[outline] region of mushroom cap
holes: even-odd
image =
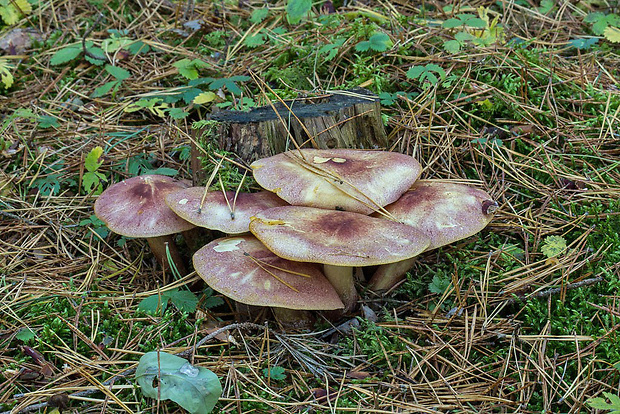
[[[320,150],[316,149],[303,149],[281,153],[271,157],[255,161],[251,166],[256,180],[263,188],[272,191],[292,205],[300,205],[335,210],[343,210],[369,214],[390,203],[394,202],[414,183],[421,173],[421,165],[411,156],[393,152],[343,149]]]
[[[173,191],[188,187],[182,182],[166,176],[154,175],[144,175],[130,178],[109,187],[98,197],[94,205],[95,215],[106,224],[109,229],[115,233],[128,237],[157,237],[176,233],[192,229],[194,225],[177,216],[164,202],[165,195]]]
[[[408,225],[355,213],[320,209],[308,207],[288,206],[265,210],[253,218],[250,224],[250,231],[274,253],[289,260],[319,263],[338,266],[363,266],[376,265],[394,262],[414,257],[426,249],[430,241],[427,236]]]
[[[480,231],[490,222],[497,207],[497,203],[485,192],[479,189],[464,185],[431,180],[420,180],[396,202],[385,207],[394,219],[411,226],[421,231],[431,239],[429,250],[445,245],[470,236]]]
[[[217,239],[203,247],[194,254],[193,261],[196,272],[215,290],[239,302],[251,305],[279,307],[300,310],[329,310],[340,309],[345,307],[333,287],[321,272],[319,265],[312,263],[303,263],[287,260],[275,255],[253,236],[245,235]]]
[[[286,205],[285,201],[270,192],[266,191],[255,193],[239,193],[235,201],[235,193],[230,191],[225,192],[215,191],[207,193],[201,210],[199,209],[206,187],[192,187],[169,193],[165,198],[167,205],[180,217],[197,226],[221,231],[230,234],[237,234],[249,232],[250,218],[261,211],[271,208]],[[230,212],[234,203],[234,214]]]

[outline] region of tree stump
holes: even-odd
[[[301,98],[254,109],[248,112],[236,111],[224,111],[213,113],[209,119],[214,122],[195,133],[196,142],[202,146],[210,142],[215,143],[217,148],[235,153],[240,159],[247,163],[285,151],[296,148],[291,139],[301,147],[326,148],[384,148],[389,144],[381,118],[379,98],[365,89],[358,88],[350,91],[337,91],[320,97],[310,98]],[[201,153],[193,146],[192,163],[195,184],[205,178],[199,177],[201,168],[198,158]]]

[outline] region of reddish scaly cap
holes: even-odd
[[[492,200],[491,196],[482,190],[464,185],[431,180],[420,180],[396,202],[385,207],[394,219],[418,229],[431,238],[430,250],[470,236],[480,231],[490,222],[497,207],[497,203]]]
[[[249,223],[251,217],[266,209],[286,205],[285,201],[270,192],[266,191],[255,193],[239,193],[235,200],[235,193],[229,191],[224,194],[222,191],[212,191],[205,195],[205,187],[192,187],[170,193],[166,197],[166,203],[175,213],[184,219],[198,226],[221,231],[230,234],[236,234],[249,232]],[[201,209],[200,206],[204,195],[205,197]]]
[[[194,267],[197,273],[215,290],[239,302],[251,305],[279,307],[300,310],[329,310],[340,309],[344,307],[333,287],[324,276],[316,264],[295,262],[276,256],[253,236],[237,236],[214,240],[196,252],[193,258]]]
[[[425,250],[429,244],[429,238],[410,226],[356,213],[320,209],[308,207],[288,206],[266,210],[252,219],[250,229],[252,233],[277,255],[291,260],[312,262],[340,266],[363,266],[376,265],[394,262],[413,257]]]
[[[177,216],[164,202],[165,194],[187,187],[184,183],[166,176],[152,175],[145,175],[131,178],[115,184],[104,191],[95,202],[95,215],[107,225],[109,229],[115,233],[129,237],[157,237],[176,233],[191,229],[194,225]]]
[[[308,206],[333,210],[341,210],[369,214],[388,204],[397,200],[416,180],[421,172],[421,166],[415,159],[407,155],[391,152],[343,149],[322,150],[312,149],[301,149],[287,152],[256,161],[251,165],[256,181],[264,188],[275,193],[292,205]]]

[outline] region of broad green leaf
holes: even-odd
[[[142,300],[138,305],[137,309],[141,311],[149,313],[158,314],[165,312],[169,299],[164,292],[160,295],[152,295]]]
[[[92,95],[93,98],[97,98],[105,95],[109,92],[114,88],[118,88],[120,86],[121,82],[122,81],[114,80],[116,81],[111,81],[106,83],[100,87],[96,88]]]
[[[191,63],[190,59],[185,58],[172,64],[178,70],[180,75],[188,79],[192,80],[198,78],[198,72],[196,68]]]
[[[95,171],[93,172],[89,171],[89,172],[84,173],[82,180],[82,186],[85,192],[90,193],[95,187],[96,189],[95,193],[97,194],[103,191],[102,182],[107,182],[107,179],[104,174]]]
[[[50,61],[50,65],[60,65],[68,62],[74,59],[79,56],[82,51],[82,46],[72,45],[74,46],[69,46],[61,49],[55,52]]]
[[[178,170],[171,168],[163,167],[159,167],[161,168],[153,169],[144,169],[141,175],[164,175],[173,177],[177,175],[178,174]],[[169,298],[174,300],[174,298],[168,293],[173,291],[168,291],[165,293]]]
[[[105,52],[100,48],[92,45],[87,47],[87,51],[93,56],[100,57],[99,59],[86,55],[85,60],[94,65],[98,66],[102,66],[107,63],[107,58]]]
[[[274,366],[270,368],[264,368],[263,371],[263,375],[268,378],[271,378],[275,380],[282,380],[286,379],[285,369],[279,366]]]
[[[598,37],[594,37],[590,38],[578,38],[570,40],[569,43],[570,46],[581,50],[586,50],[588,49],[597,43],[598,43],[599,39]]]
[[[250,17],[250,23],[255,24],[261,23],[268,15],[269,13],[269,9],[265,8],[260,8],[262,9],[255,9],[252,13]]]
[[[54,128],[58,128],[60,126],[58,120],[59,119],[54,116],[50,115],[44,115],[37,118],[37,127],[40,128],[44,129],[52,127]]]
[[[10,71],[11,66],[8,64],[6,59],[0,59],[0,81],[4,86],[7,89],[11,87],[14,81],[13,75]]]
[[[567,247],[566,241],[563,237],[559,236],[549,236],[546,237],[542,246],[541,247],[541,252],[548,258],[556,257],[565,251]]]
[[[192,103],[195,98],[202,93],[202,90],[197,88],[190,88],[185,91],[181,94],[183,101],[187,104],[188,104]]]
[[[189,115],[189,112],[187,112],[181,108],[170,108],[167,113],[171,118],[176,119],[183,119]]]
[[[0,5],[0,16],[4,22],[8,25],[14,25],[19,21],[20,15],[19,11],[11,4],[7,4],[3,6]]]
[[[144,395],[150,398],[173,401],[192,414],[206,414],[211,412],[216,404],[222,391],[219,379],[214,373],[205,368],[192,366],[186,359],[167,353],[153,351],[145,354],[141,357],[135,374],[136,379]],[[153,387],[154,382],[157,386]]]
[[[392,43],[388,35],[384,33],[375,33],[370,37],[368,41],[363,41],[358,43],[354,48],[358,51],[367,51],[371,49],[378,52],[382,52],[387,50],[391,47]]]
[[[15,336],[15,338],[25,343],[35,338],[35,333],[29,328],[21,328]]]
[[[592,398],[586,401],[589,406],[596,409],[603,410],[610,410],[605,414],[620,414],[620,397],[611,393],[607,392],[603,392],[604,398],[596,397],[598,398]],[[609,399],[610,403],[607,402]]]
[[[106,66],[105,64],[105,70],[111,75],[119,81],[123,81],[131,76],[131,73],[125,69],[107,64]]]
[[[555,5],[555,1],[553,0],[541,0],[540,5],[539,9],[538,7],[538,12],[544,15],[552,11]]]
[[[428,286],[431,293],[442,295],[452,284],[451,279],[445,275],[439,276],[441,275],[435,274],[432,281]]]
[[[147,53],[151,50],[150,46],[141,41],[135,41],[135,42],[127,46],[127,50],[132,54],[135,55],[139,53]]]
[[[613,43],[620,43],[620,29],[617,27],[612,26],[608,26],[604,31],[604,37],[609,41]]]
[[[255,48],[257,47],[265,44],[265,38],[263,34],[261,33],[257,33],[259,34],[247,36],[244,40],[244,45],[249,47],[250,48]]]
[[[84,165],[87,171],[94,172],[102,165],[103,161],[98,161],[103,154],[103,147],[97,146],[90,151],[85,158]]]
[[[450,40],[445,42],[443,46],[445,50],[451,53],[457,53],[460,51],[461,47],[461,43],[457,40]]]
[[[203,92],[198,95],[193,99],[193,103],[198,104],[203,104],[208,103],[213,101],[216,97],[215,93],[209,91],[207,92]]]
[[[287,19],[290,24],[296,24],[300,22],[302,18],[306,16],[311,9],[312,5],[312,0],[288,0],[286,9],[287,15]]]
[[[198,300],[197,296],[193,293],[187,290],[181,290],[173,289],[165,292],[172,302],[180,311],[185,312],[191,313],[196,311]],[[168,169],[174,171],[175,176],[178,172],[176,170]],[[161,170],[157,174],[161,174]]]

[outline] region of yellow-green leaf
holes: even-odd
[[[5,59],[0,59],[0,83],[2,83],[7,89],[11,87],[13,83],[14,79],[10,71],[11,66],[9,65]]]
[[[208,91],[210,92],[205,92],[201,93],[194,98],[193,101],[194,104],[203,104],[208,103],[213,101],[216,97],[215,93]]]
[[[13,0],[15,5],[16,5],[23,14],[30,14],[32,11],[32,7],[30,3],[26,0]]]
[[[94,172],[101,166],[102,162],[99,162],[99,159],[103,153],[102,147],[98,146],[90,151],[86,157],[84,165],[87,171]]]
[[[612,26],[608,26],[604,31],[604,37],[609,41],[613,43],[620,43],[620,28],[619,28]]]

